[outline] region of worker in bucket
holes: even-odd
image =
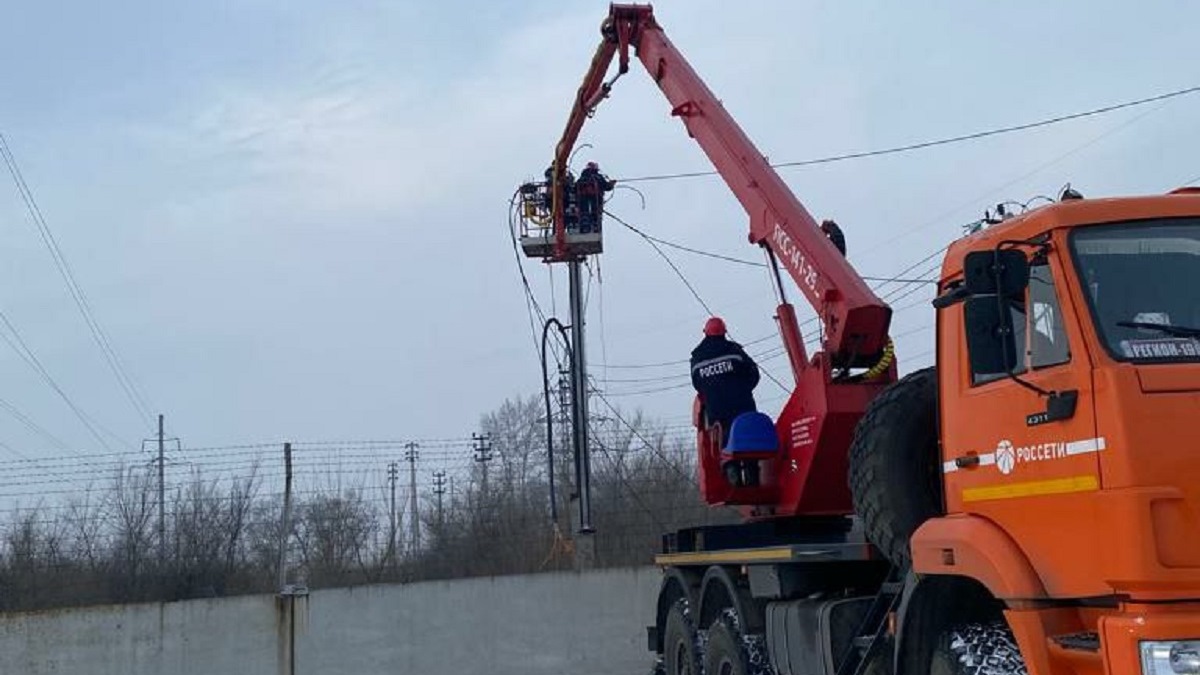
[[[574,232],[578,227],[579,219],[577,199],[577,190],[576,179],[573,173],[568,169],[564,174],[558,187],[558,197],[562,203],[565,229]],[[546,183],[546,188],[544,200],[544,207],[547,212],[553,213],[554,209],[553,199],[554,175],[554,164],[545,169],[544,175]]]
[[[732,422],[743,413],[757,411],[752,389],[757,386],[760,376],[758,366],[738,343],[728,339],[724,321],[718,317],[711,317],[706,321],[703,331],[705,336],[692,352],[690,360],[692,383],[702,400],[707,424],[719,424],[722,436],[721,441],[722,449],[726,444]]]
[[[615,181],[610,179],[601,172],[596,162],[588,162],[576,183],[580,231],[584,233],[593,232],[599,232],[604,202],[604,195],[614,189]]]

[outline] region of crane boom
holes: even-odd
[[[541,204],[552,200],[547,212],[554,229],[550,261],[575,260],[583,252],[569,236],[563,196],[569,183],[568,160],[584,124],[620,77],[629,71],[631,57],[640,60],[671,105],[671,113],[680,119],[749,216],[749,241],[765,249],[778,299],[776,317],[796,385],[774,422],[779,449],[761,456],[762,482],[735,485],[723,475],[726,458],[720,432],[704,420],[702,400],[694,401],[700,492],[709,504],[737,505],[750,518],[786,517],[804,514],[845,515],[853,509],[845,478],[849,445],[856,425],[871,400],[897,377],[887,333],[892,310],[874,294],[661,29],[649,5],[613,5],[601,28],[602,38],[576,96],[559,142]],[[794,308],[787,300],[780,267],[786,269],[823,324],[822,349],[808,358]],[[540,255],[545,237],[532,237],[533,250]],[[617,72],[606,80],[615,57]],[[537,186],[529,185],[529,195],[539,195]]]
[[[773,267],[779,259],[824,324],[824,348],[831,362],[846,365],[866,362],[880,354],[886,345],[891,311],[822,232],[816,222],[662,30],[648,5],[612,5],[602,28],[602,39],[580,88],[555,154],[556,179],[562,171],[583,125],[602,99],[607,97],[615,80],[628,71],[630,45],[672,106],[671,115],[679,117],[750,217],[750,241],[767,249]],[[802,341],[791,309],[780,286],[780,327],[797,381],[806,366]],[[618,71],[611,81],[603,80],[614,56],[619,56]],[[556,236],[561,241],[564,226],[560,206],[555,211]]]

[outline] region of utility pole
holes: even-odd
[[[490,434],[486,433],[482,434],[477,433],[473,433],[472,436],[474,447],[474,461],[481,464],[482,468],[481,485],[481,491],[485,500],[488,493],[488,464],[492,458],[492,446]]]
[[[578,535],[576,546],[577,565],[582,569],[594,567],[594,530],[591,519],[588,396],[589,391],[586,366],[585,335],[585,311],[582,298],[583,290],[581,270],[583,263],[579,257],[568,261],[570,294],[571,364],[572,424],[575,461],[576,487],[579,497]]]
[[[287,551],[290,538],[291,522],[292,482],[292,450],[291,443],[284,443],[285,480],[283,512],[281,516],[281,525],[279,543],[278,587],[280,593],[285,592],[287,583]]]
[[[411,551],[415,557],[420,547],[420,526],[418,514],[418,502],[416,484],[416,463],[419,453],[419,444],[411,441],[405,444],[405,460],[409,463],[410,471],[410,482],[409,489],[410,497]]]
[[[158,417],[157,452],[158,490],[158,532],[160,569],[165,563],[166,556],[165,525],[165,448],[164,415],[160,413]]]
[[[446,475],[445,471],[436,471],[433,475],[433,480],[434,486],[433,491],[437,498],[437,522],[440,528],[443,523],[443,516],[444,512],[443,507],[443,497],[446,491]]]
[[[567,134],[550,170],[545,183],[530,184],[532,188],[523,188],[523,207],[521,245],[527,257],[540,258],[549,263],[566,263],[569,275],[571,411],[577,517],[576,562],[580,569],[592,568],[595,563],[595,547],[591,508],[587,361],[585,332],[586,314],[583,298],[582,269],[587,256],[602,253],[602,245],[598,226],[595,232],[568,226],[568,201],[574,189],[559,182],[567,176],[566,165],[568,159],[563,152],[573,139],[572,125],[568,125]],[[554,226],[552,238],[547,231],[531,235],[530,220],[544,225],[547,215]],[[551,209],[545,209],[545,196],[550,196]],[[551,325],[548,319],[544,331]],[[597,212],[597,227],[600,216]]]
[[[175,452],[181,451],[181,443],[179,438],[165,436],[165,423],[163,414],[158,414],[157,419],[157,434],[152,438],[142,440],[141,450],[145,453],[148,444],[153,444],[154,457],[147,464],[155,469],[156,474],[157,508],[157,515],[156,532],[158,548],[158,557],[160,568],[164,566],[167,558],[166,524],[165,509],[165,475],[166,449],[167,443],[174,443]]]
[[[394,566],[396,562],[397,552],[397,522],[396,499],[396,486],[398,478],[398,463],[394,461],[388,464],[387,473],[387,479],[390,489],[390,503],[389,510],[390,518],[389,541],[389,558]]]

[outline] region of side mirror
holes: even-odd
[[[972,372],[979,374],[1008,374],[1017,362],[1017,349],[1014,338],[1013,314],[1007,309],[1007,302],[999,299],[995,294],[968,297],[965,302],[964,318],[969,357]]]
[[[993,295],[997,294],[1007,297],[1021,296],[1028,285],[1030,276],[1029,264],[1024,253],[1015,249],[998,249],[994,250],[969,252],[964,259],[964,284],[968,295]]]

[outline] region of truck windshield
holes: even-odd
[[[1120,360],[1153,362],[1200,361],[1200,218],[1180,218],[1084,227],[1072,233],[1071,246],[1080,277],[1100,336],[1112,356]]]

